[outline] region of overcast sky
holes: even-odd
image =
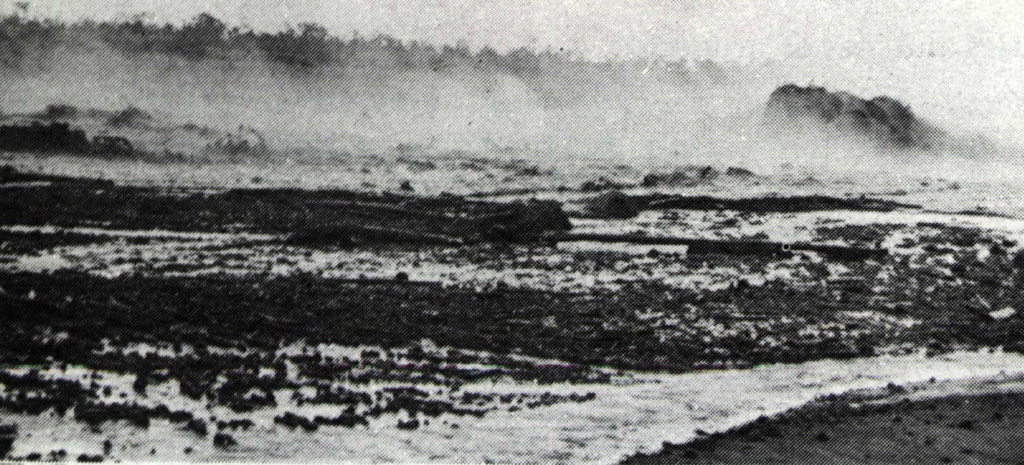
[[[440,43],[463,41],[477,48],[486,43],[502,51],[521,46],[565,48],[589,58],[644,56],[671,58],[705,58],[741,62],[783,60],[792,65],[795,80],[842,87],[861,94],[891,94],[938,113],[951,108],[963,109],[982,126],[999,125],[1002,132],[1013,132],[1024,123],[1024,2],[1017,0],[765,0],[757,1],[693,0],[309,0],[31,0],[30,15],[66,19],[83,18],[121,19],[141,16],[156,21],[181,22],[207,11],[231,24],[272,31],[307,21],[321,23],[338,35],[387,33],[397,37]],[[0,0],[8,11],[13,11],[14,0]]]

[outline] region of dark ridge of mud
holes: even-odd
[[[887,212],[902,209],[921,209],[920,205],[902,203],[888,200],[864,197],[850,197],[846,198],[815,195],[806,196],[740,198],[724,198],[708,196],[689,196],[662,194],[630,195],[617,191],[611,191],[593,197],[584,201],[583,216],[594,218],[631,218],[646,210],[662,210],[673,209],[686,210],[715,211],[724,210],[755,213],[786,213],[824,211],[872,211]]]
[[[295,233],[293,240],[300,242],[428,242],[517,241],[537,237],[547,232],[568,230],[571,225],[557,202],[533,201],[505,203],[474,201],[455,196],[426,197],[392,194],[371,194],[337,190],[265,189],[233,189],[214,193],[169,191],[156,188],[108,185],[99,186],[90,180],[68,181],[42,188],[32,186],[7,189],[0,199],[0,224],[72,227],[101,225],[112,229],[220,232]],[[35,179],[35,175],[26,175],[8,168],[0,179]]]
[[[56,121],[45,123],[33,121],[25,125],[6,125],[0,126],[0,150],[15,152],[50,153],[83,154],[96,154],[126,156],[134,155],[136,150],[128,140],[122,137],[108,136],[99,136],[88,138],[84,130],[72,128],[69,123]]]
[[[22,172],[10,166],[0,166],[0,186],[16,184],[22,184],[37,183],[49,185],[50,184],[71,184],[83,187],[93,187],[97,188],[114,187],[114,181],[77,177],[63,176],[35,173]]]
[[[913,463],[1015,463],[1024,458],[1024,449],[1014,446],[1024,439],[1024,414],[1021,393],[967,394],[913,401],[870,403],[849,395],[832,396],[772,417],[762,417],[755,421],[723,432],[704,434],[685,444],[665,443],[660,451],[649,454],[636,454],[620,463],[627,464],[859,463],[868,464]]]
[[[704,196],[684,197],[667,196],[651,198],[647,208],[699,210],[726,210],[762,213],[781,213],[842,210],[859,211],[893,211],[899,209],[921,209],[920,205],[907,204],[893,201],[863,197],[849,198],[842,198],[823,196],[805,196],[728,199]]]

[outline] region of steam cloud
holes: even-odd
[[[827,165],[878,155],[874,148],[854,142],[809,138],[779,140],[759,124],[768,95],[782,83],[778,69],[771,64],[740,67],[705,61],[588,61],[560,52],[519,49],[502,54],[491,50],[401,42],[389,37],[339,39],[315,24],[302,24],[298,29],[270,34],[234,28],[206,14],[180,26],[154,24],[141,21],[65,23],[27,19],[14,15],[0,21],[0,109],[6,114],[32,112],[54,103],[109,110],[136,107],[168,120],[228,130],[243,124],[267,135],[277,147],[309,146],[328,151],[375,153],[394,151],[433,153],[458,151],[563,161],[596,158],[663,163],[734,163],[757,168],[789,161]]]

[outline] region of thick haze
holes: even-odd
[[[294,0],[278,2],[255,0],[81,0],[32,2],[29,10],[38,15],[68,19],[84,17],[120,19],[142,15],[160,21],[184,21],[205,10],[231,23],[246,24],[258,29],[276,29],[314,20],[340,35],[386,33],[402,39],[416,39],[448,44],[461,40],[477,46],[488,44],[500,50],[522,46],[568,48],[594,59],[615,56],[650,56],[698,58],[750,62],[778,59],[793,63],[793,80],[821,84],[866,94],[888,94],[910,101],[924,112],[941,114],[951,110],[970,111],[971,126],[999,133],[992,137],[1011,138],[1024,120],[1024,84],[1019,77],[1024,71],[1024,3],[1014,0],[906,0],[768,0],[752,2],[713,0],[539,0],[514,2],[490,0]]]
[[[647,58],[674,59],[710,59],[735,65],[738,75],[732,87],[715,91],[656,83],[616,82],[590,93],[587,101],[553,109],[533,87],[509,76],[450,76],[442,81],[412,73],[375,88],[375,76],[356,78],[334,94],[281,89],[271,100],[296,103],[290,109],[271,103],[263,125],[284,125],[286,119],[298,129],[320,129],[390,142],[430,142],[440,134],[454,139],[451,144],[509,146],[544,149],[592,146],[578,151],[656,155],[703,146],[713,152],[730,152],[730,140],[743,140],[732,116],[756,110],[774,87],[787,81],[820,85],[865,96],[888,95],[910,104],[918,115],[948,128],[981,133],[1001,144],[1020,144],[1024,115],[1024,33],[1024,3],[1008,1],[765,0],[760,2],[622,0],[554,1],[324,0],[320,1],[192,0],[166,1],[86,0],[30,2],[24,16],[72,21],[87,19],[183,23],[206,11],[230,25],[275,32],[309,22],[323,24],[332,35],[372,37],[379,33],[437,45],[463,43],[476,50],[487,44],[502,53],[524,46],[534,50],[567,50],[574,57],[590,60]],[[227,101],[254,97],[262,89],[276,87],[267,77],[255,77],[234,87],[231,76],[203,74],[222,87],[215,99]],[[106,95],[107,107],[129,104],[160,107],[159,90],[148,90],[152,101],[129,102],[136,94]],[[361,99],[382,110],[361,119],[345,117]],[[693,140],[694,129],[717,124],[713,141]],[[213,106],[204,122],[224,120],[233,109]],[[104,65],[88,71],[98,80],[109,72]],[[19,11],[13,2],[1,5],[9,12]],[[240,107],[242,116],[253,117],[248,107]],[[73,74],[58,81],[71,86]],[[412,94],[401,102],[391,95]],[[135,64],[120,63],[127,71]],[[61,101],[59,89],[51,97]]]

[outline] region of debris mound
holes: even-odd
[[[866,99],[844,92],[833,92],[821,87],[786,84],[775,90],[770,96],[765,113],[765,122],[771,129],[819,129],[852,137],[885,147],[928,149],[946,137],[943,131],[917,117],[907,105],[895,99],[883,96]]]

